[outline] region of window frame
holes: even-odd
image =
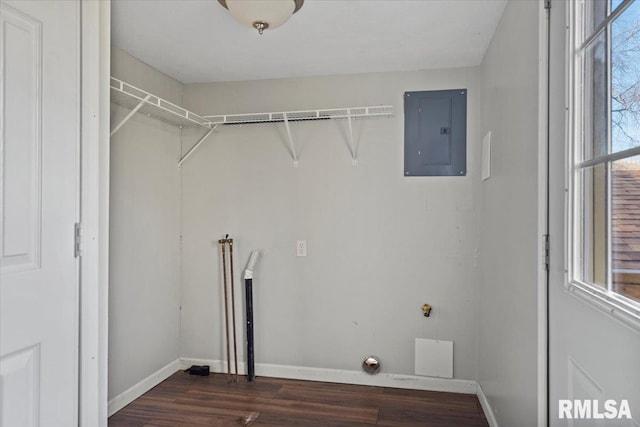
[[[584,38],[585,23],[583,19],[583,8],[586,1],[567,1],[566,74],[566,98],[567,102],[566,117],[566,134],[565,219],[565,290],[640,331],[640,303],[608,289],[612,281],[611,246],[611,226],[606,227],[607,253],[605,261],[607,284],[603,287],[581,280],[583,266],[582,247],[583,243],[582,218],[586,213],[583,204],[583,187],[579,184],[582,171],[589,167],[604,164],[606,172],[606,220],[609,225],[611,221],[611,162],[640,154],[640,146],[618,152],[597,156],[587,161],[582,161],[583,148],[583,133],[585,129],[583,99],[585,92],[583,53],[603,32],[610,29],[613,22],[636,0],[625,0],[612,12],[608,10],[605,19]],[[611,73],[607,72],[607,110],[610,118],[611,102],[610,94],[611,82]],[[607,146],[611,146],[611,124],[608,120]],[[611,50],[607,44],[607,68],[610,69]]]

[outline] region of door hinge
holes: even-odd
[[[551,0],[545,0],[544,3],[544,8],[547,9],[551,9]]]
[[[550,270],[550,237],[547,233],[547,235],[544,235],[544,258],[545,270],[548,271]]]
[[[74,225],[74,257],[77,257],[76,258],[81,256],[81,239],[82,235],[81,230],[81,225],[78,221]]]

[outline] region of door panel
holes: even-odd
[[[41,47],[41,23],[10,8],[3,8],[1,18],[4,42],[3,61],[4,67],[3,90],[6,101],[3,124],[5,138],[3,146],[4,164],[2,189],[4,197],[3,214],[2,233],[3,237],[2,254],[2,271],[21,271],[40,267],[40,208],[41,192],[39,176],[41,169],[40,155],[42,144],[40,129],[41,123],[41,100],[40,85],[42,72],[40,57]]]
[[[565,286],[567,280],[566,235],[565,172],[566,104],[565,94],[566,86],[566,3],[553,1],[551,17],[551,45],[550,162],[550,193],[549,208],[551,248],[549,294],[549,426],[598,426],[639,427],[640,414],[640,371],[637,366],[640,355],[640,332],[629,327],[609,314],[605,310],[577,296],[575,291],[568,290]],[[633,419],[579,419],[573,420],[559,417],[559,403],[560,399],[583,399],[598,400],[601,412],[604,400],[615,400],[619,406],[622,400],[628,400]]]
[[[71,426],[77,424],[78,378],[78,262],[74,255],[74,225],[78,217],[79,195],[79,7],[78,1],[2,1],[0,13],[1,36],[0,51],[1,131],[0,192],[0,273],[0,426]]]
[[[29,427],[38,425],[39,413],[38,403],[39,393],[39,375],[40,365],[39,345],[35,345],[28,348],[3,356],[1,360],[0,373],[2,380],[0,384],[0,393],[2,397],[2,414],[1,418],[3,426],[20,426]]]

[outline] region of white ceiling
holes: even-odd
[[[184,83],[265,79],[370,72],[399,71],[469,66],[474,66],[480,63],[506,4],[505,0],[306,0],[303,7],[284,25],[260,36],[255,30],[241,25],[215,0],[115,0],[112,4],[112,36],[113,44],[159,70]]]

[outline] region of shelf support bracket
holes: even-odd
[[[354,143],[353,131],[351,111],[350,109],[347,109],[348,130],[349,132],[349,147],[351,152],[352,160],[352,164],[353,166],[357,166],[357,148]]]
[[[283,113],[283,117],[288,137],[289,146],[291,154],[293,158],[293,164],[294,168],[298,168],[298,161],[297,154],[295,149],[295,145],[293,140],[291,131],[288,119],[287,112]]]
[[[139,102],[134,109],[130,111],[120,123],[114,127],[115,128],[111,131],[110,136],[112,136],[127,122],[134,116],[145,103],[149,100],[151,95],[147,95],[144,99]]]
[[[187,152],[184,156],[181,157],[178,163],[179,168],[185,160],[206,140],[217,127],[217,125],[215,125],[207,131]]]

